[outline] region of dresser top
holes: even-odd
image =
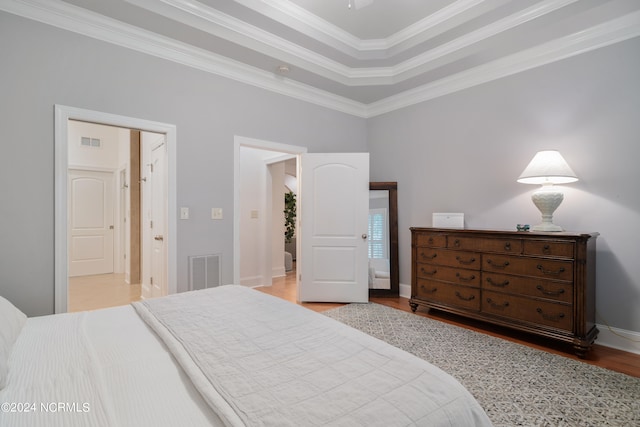
[[[495,237],[501,235],[505,237],[532,238],[539,237],[550,238],[571,239],[580,238],[584,239],[595,238],[600,234],[597,232],[592,232],[586,233],[562,231],[564,232],[544,232],[526,231],[504,230],[478,229],[466,229],[444,228],[422,227],[410,227],[410,230],[417,231],[443,233],[447,233],[466,234],[478,236],[479,235],[485,235]]]

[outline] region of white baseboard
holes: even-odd
[[[272,277],[274,278],[278,277],[282,277],[286,276],[286,271],[284,266],[280,267],[277,267],[272,269]]]
[[[607,325],[596,324],[599,331],[598,337],[595,342],[597,344],[629,352],[636,354],[640,354],[640,332],[626,330],[605,326]]]
[[[251,287],[260,286],[264,285],[263,276],[254,276],[252,277],[245,277],[240,279],[240,284],[244,286]]]
[[[401,297],[410,298],[411,298],[411,286],[410,284],[406,284],[400,283],[399,286],[399,294]]]

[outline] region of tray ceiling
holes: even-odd
[[[137,36],[150,53],[176,60],[169,51],[154,51],[152,44],[161,45],[192,56],[187,64],[253,84],[366,117],[455,91],[640,35],[640,0],[307,0],[0,0],[0,9],[33,18],[31,9],[50,10],[51,14],[39,20],[63,27],[61,15],[80,17],[114,27],[111,32],[121,31],[130,38]],[[108,40],[116,36],[79,29],[74,31],[126,45],[134,41]]]

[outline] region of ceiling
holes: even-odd
[[[29,17],[29,8],[49,9],[48,17],[37,19],[68,29],[71,24],[59,15],[72,16],[76,27],[79,19],[94,22],[93,28],[70,29],[130,47],[292,96],[365,117],[389,111],[489,81],[640,35],[640,1],[632,0],[107,0],[1,0],[0,8]]]

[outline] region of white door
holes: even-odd
[[[113,173],[81,170],[68,170],[68,212],[69,276],[80,276],[113,273],[114,269],[114,210]]]
[[[149,277],[148,286],[143,287],[143,297],[150,298],[168,295],[167,288],[166,267],[167,263],[166,220],[167,203],[166,192],[166,144],[164,140],[164,135],[160,135],[160,139],[152,144],[146,178],[146,187],[149,191],[149,207],[145,209],[148,214],[149,236],[149,242],[142,246],[150,251],[149,264]]]
[[[300,270],[298,290],[298,300],[308,302],[368,302],[368,296],[368,246],[367,241],[369,194],[369,155],[365,153],[315,153],[301,155],[300,175],[301,191],[299,211],[301,238],[299,264]]]

